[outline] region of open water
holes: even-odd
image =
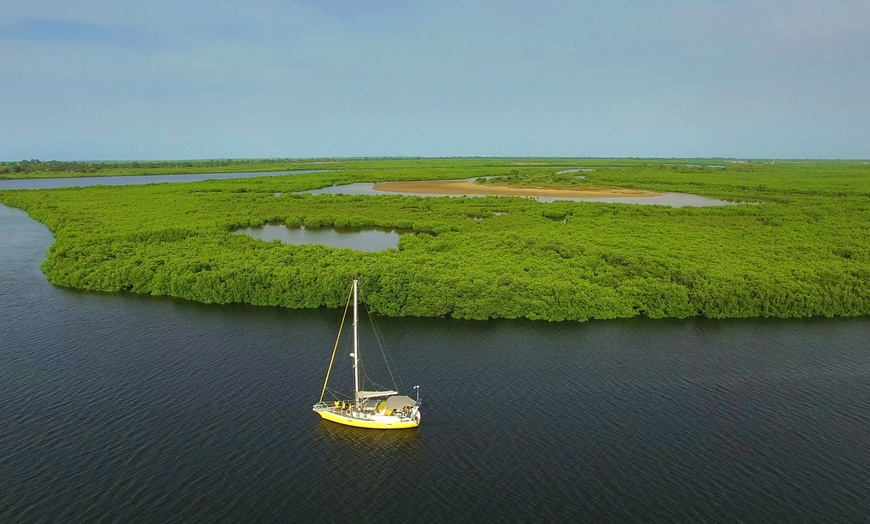
[[[375,433],[322,422],[310,407],[317,400],[342,312],[199,304],[164,298],[82,292],[51,287],[38,268],[52,239],[49,230],[20,211],[0,205],[0,522],[723,522],[870,522],[870,319],[631,320],[581,323],[431,319],[379,319],[380,330],[408,388],[419,383],[424,400],[422,426],[417,430]]]
[[[16,179],[0,180],[0,190],[9,189],[39,189],[69,187],[86,187],[100,185],[116,186],[121,185],[141,185],[159,183],[190,182],[208,180],[217,180],[287,175],[292,174],[303,174],[328,172],[328,170],[293,170],[291,171],[259,172],[191,174],[108,176],[24,179]]]

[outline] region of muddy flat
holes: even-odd
[[[615,197],[650,197],[662,195],[658,193],[632,189],[605,187],[592,187],[580,189],[533,187],[500,186],[481,184],[465,180],[442,180],[438,181],[405,181],[378,183],[372,188],[379,191],[430,194],[514,196],[539,197],[602,198]]]

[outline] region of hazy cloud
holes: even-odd
[[[0,38],[5,39],[28,40],[42,42],[68,43],[73,42],[100,42],[109,40],[112,36],[110,31],[94,24],[80,23],[60,20],[42,19],[25,19],[0,25]]]
[[[102,0],[35,0],[10,6],[0,26],[0,81],[5,89],[0,101],[0,158],[120,158],[130,154],[151,158],[255,156],[385,155],[779,156],[828,157],[867,156],[870,78],[870,4],[851,0],[808,0],[613,2],[550,1],[540,5],[517,0],[374,1],[304,0],[233,0],[131,3]]]

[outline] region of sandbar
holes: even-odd
[[[379,191],[429,194],[513,196],[540,197],[600,198],[623,197],[647,197],[660,196],[660,193],[631,189],[607,187],[591,187],[582,189],[500,186],[481,184],[465,180],[440,180],[438,181],[407,181],[387,182],[375,184],[372,188]]]

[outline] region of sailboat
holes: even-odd
[[[353,351],[350,355],[353,360],[354,382],[353,399],[335,400],[330,404],[323,400],[338,347],[345,321],[343,317],[327,373],[320,399],[317,403],[313,405],[313,410],[326,420],[340,424],[362,428],[391,430],[417,428],[421,420],[419,386],[413,387],[417,391],[416,400],[400,394],[396,390],[376,391],[360,390],[360,371],[362,362],[359,345],[358,292],[358,281],[354,279],[345,310],[345,318],[351,299],[353,303]]]

